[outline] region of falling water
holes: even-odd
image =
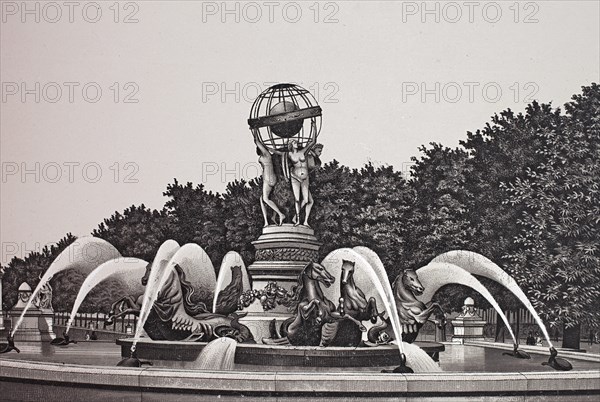
[[[70,269],[76,269],[86,275],[99,265],[107,261],[117,258],[121,256],[114,246],[102,239],[90,236],[86,236],[78,239],[73,243],[64,249],[51,264],[44,274],[33,292],[15,325],[11,332],[12,338],[20,326],[26,313],[44,285],[57,273]]]
[[[144,292],[142,305],[140,310],[140,314],[133,341],[132,350],[134,350],[137,343],[141,337],[144,325],[161,288],[170,273],[172,268],[168,263],[170,260],[180,248],[179,244],[173,240],[167,240],[162,244],[157,252],[152,264],[146,287]]]
[[[69,320],[66,327],[65,332],[68,333],[75,319],[75,317],[81,304],[91,290],[95,288],[98,284],[110,278],[117,280],[126,288],[127,294],[140,294],[144,291],[141,279],[145,273],[147,262],[136,258],[118,258],[106,262],[102,264],[95,269],[88,275],[80,288],[72,309]]]
[[[134,349],[141,335],[141,332],[159,292],[160,292],[169,276],[174,270],[175,265],[179,265],[185,273],[186,277],[195,289],[214,289],[216,284],[214,269],[212,263],[203,249],[198,245],[193,243],[189,243],[179,248],[178,244],[170,239],[173,248],[171,257],[168,261],[162,257],[159,264],[156,268],[153,263],[144,295],[136,332],[133,342],[132,348]],[[162,248],[167,242],[165,242],[157,254],[158,258]]]
[[[437,290],[445,285],[453,283],[464,285],[473,289],[482,295],[493,307],[501,317],[513,340],[514,344],[518,344],[507,318],[494,298],[484,286],[472,275],[461,267],[453,264],[442,262],[433,262],[415,271],[421,283],[426,284],[424,293],[417,298],[426,303],[430,301]]]
[[[216,285],[215,269],[209,257],[203,248],[194,243],[187,243],[180,248],[173,256],[172,263],[180,266],[185,274],[186,280],[191,283],[194,289],[213,292]]]
[[[472,274],[486,277],[499,283],[511,291],[525,306],[533,316],[544,335],[549,346],[553,346],[546,328],[543,322],[524,293],[513,278],[492,261],[480,254],[474,252],[459,250],[455,250],[437,256],[432,262],[447,262],[459,266]]]
[[[214,340],[207,344],[203,349],[196,360],[197,364],[194,368],[202,370],[208,370],[213,371],[217,370],[222,371],[226,370],[229,371],[234,369],[234,362],[237,343],[235,340],[227,337],[223,337]]]
[[[215,292],[213,300],[212,312],[215,312],[219,293],[231,282],[231,267],[236,266],[241,266],[242,276],[242,284],[243,290],[249,290],[251,289],[247,270],[240,254],[234,251],[229,251],[222,260],[215,288]]]
[[[404,349],[405,347],[407,361],[406,365],[412,369],[416,373],[429,373],[442,372],[442,370],[437,362],[436,362],[422,349],[418,346],[414,344],[404,343]]]
[[[333,251],[326,256],[322,263],[330,272],[335,272],[339,270],[343,260],[353,261],[356,265],[361,267],[360,271],[365,272],[369,277],[371,282],[375,287],[378,292],[390,319],[395,336],[398,341],[398,348],[400,353],[404,354],[404,344],[402,341],[402,331],[391,287],[387,278],[387,275],[382,264],[371,265],[363,256],[354,250],[347,248],[342,248]],[[359,272],[357,268],[355,275]]]

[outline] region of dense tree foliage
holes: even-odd
[[[451,149],[438,144],[431,144],[430,150],[424,147],[420,149],[423,154],[420,159],[412,158],[415,163],[413,167],[411,184],[416,194],[416,201],[413,208],[414,230],[411,247],[415,268],[428,262],[438,254],[455,249],[471,249],[474,236],[474,229],[470,223],[470,208],[472,195],[464,184],[472,177],[472,167],[468,164],[467,153],[461,149]]]
[[[539,162],[503,186],[509,195],[504,204],[517,207],[521,214],[516,221],[519,230],[514,239],[514,251],[507,255],[508,267],[520,283],[525,284],[535,306],[552,324],[563,323],[569,328],[582,323],[597,327],[600,308],[600,90],[597,84],[583,89],[583,94],[572,97],[574,101],[566,105],[566,115],[556,121],[556,125],[536,132],[540,145],[538,149]]]
[[[469,133],[456,149],[435,143],[421,147],[408,181],[391,166],[366,165],[358,169],[352,169],[333,159],[311,174],[311,189],[315,203],[310,221],[323,245],[322,256],[339,247],[367,245],[380,255],[391,279],[405,268],[418,268],[439,254],[452,249],[466,249],[484,254],[511,272],[547,321],[555,325],[573,326],[582,323],[594,328],[600,324],[600,217],[600,91],[598,85],[592,84],[565,106],[565,112],[549,104],[531,103],[522,114],[507,110],[493,116],[484,128]],[[167,186],[165,207],[158,212],[142,205],[129,207],[122,213],[116,212],[92,233],[110,242],[124,255],[151,260],[162,241],[172,237],[181,244],[192,242],[199,244],[208,252],[217,270],[224,254],[230,250],[238,251],[249,265],[254,259],[253,241],[260,235],[263,222],[258,200],[262,190],[262,179],[235,181],[228,184],[223,195],[207,191],[203,185],[181,184],[176,180]],[[25,280],[35,287],[38,276],[73,238],[68,236],[56,246],[20,259],[15,257],[6,267],[4,304],[9,308],[16,299],[16,287]],[[485,307],[485,302],[463,286],[447,286],[435,297],[448,309],[458,309],[468,294]],[[55,301],[55,308],[67,309],[82,278],[66,273],[53,280],[63,297]],[[87,307],[105,308],[108,302],[120,296],[118,285],[108,284],[90,295]],[[273,198],[290,219],[295,209],[288,184],[281,180],[273,192]],[[516,309],[519,304],[501,288],[486,281],[503,308]]]
[[[40,278],[53,261],[65,248],[76,240],[76,237],[69,233],[55,244],[45,246],[39,251],[32,251],[23,258],[15,256],[11,260],[6,267],[2,267],[5,276],[2,279],[3,289],[2,302],[4,311],[10,309],[17,301],[17,291],[22,282],[27,282],[33,289],[39,282]],[[54,278],[54,284],[60,278]]]
[[[255,179],[247,183],[244,181],[236,181],[229,183],[223,196],[224,204],[224,214],[225,218],[222,226],[226,231],[225,239],[222,243],[225,252],[232,250],[239,252],[243,259],[248,264],[254,261],[254,248],[251,243],[260,236],[263,224],[263,220],[262,213],[260,208],[259,199],[262,192],[262,180]]]
[[[143,204],[138,207],[134,206],[125,209],[123,213],[116,212],[109,218],[104,220],[92,233],[93,236],[101,238],[107,241],[117,248],[122,255],[139,258],[148,261],[152,261],[155,253],[161,243],[170,238],[174,237],[174,226],[173,222],[175,218],[169,215],[166,210],[161,211],[151,210],[147,208]]]
[[[169,198],[165,205],[166,211],[172,219],[173,226],[171,237],[182,245],[188,243],[196,243],[201,245],[213,259],[213,263],[220,260],[228,250],[226,251],[223,201],[219,194],[207,191],[202,184],[195,186],[188,182],[184,187],[175,180],[173,184],[169,184],[163,194]]]

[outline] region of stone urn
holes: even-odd
[[[43,300],[40,305],[37,298],[32,304],[23,317],[23,321],[14,336],[15,342],[34,342],[51,341],[56,337],[53,331],[53,311],[50,304],[51,300]],[[32,295],[32,288],[24,281],[18,289],[18,301],[8,313],[13,329]]]
[[[484,339],[483,332],[486,321],[476,314],[475,303],[473,299],[469,297],[466,297],[461,314],[451,321],[454,329],[453,333],[452,342],[463,343],[466,341],[483,341]]]

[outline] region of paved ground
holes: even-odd
[[[580,347],[588,353],[595,354],[600,354],[600,344],[596,343],[590,344],[587,339],[582,339],[580,343]],[[428,341],[436,341],[435,335],[431,334],[420,334],[417,340]],[[562,343],[562,338],[557,341],[553,340],[553,344],[557,347],[561,348],[560,347]],[[508,337],[504,339],[504,343],[512,345],[512,339]],[[494,338],[486,338],[485,341],[492,343],[494,343]],[[526,339],[520,339],[521,344],[526,344]],[[542,341],[542,345],[548,347],[546,340]],[[447,340],[450,342],[451,336],[447,336]]]

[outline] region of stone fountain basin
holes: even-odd
[[[328,367],[382,367],[398,366],[400,362],[397,346],[393,345],[354,348],[346,347],[290,346],[282,346],[259,344],[238,344],[236,348],[235,363],[262,366]],[[201,342],[161,341],[141,340],[137,343],[136,350],[137,357],[143,360],[149,360],[160,366],[183,368],[188,367],[192,368],[200,353],[207,343]],[[440,352],[445,350],[444,344],[433,342],[414,342],[437,361]],[[121,346],[121,357],[129,357],[132,339],[120,339],[115,342]]]
[[[210,401],[287,400],[357,401],[362,400],[411,400],[424,397],[431,400],[481,401],[483,395],[486,400],[523,401],[527,400],[584,401],[596,400],[600,391],[599,371],[486,373],[383,374],[378,373],[350,372],[299,373],[291,372],[252,372],[248,371],[214,372],[179,369],[109,367],[0,359],[0,381],[1,397],[3,401],[89,401],[180,401],[203,400]]]
[[[381,374],[379,368],[251,366],[240,364],[232,371],[212,371],[184,368],[189,362],[172,362],[172,367],[160,367],[157,360],[155,366],[138,368],[114,367],[120,359],[121,351],[113,344],[96,341],[59,348],[46,345],[49,353],[38,355],[43,361],[36,360],[39,352],[27,352],[22,344],[22,354],[11,353],[0,356],[0,400],[5,401],[103,401],[215,401],[267,401],[274,400],[297,401],[361,401],[366,400],[391,401],[424,399],[428,400],[477,401],[485,400],[528,401],[596,401],[600,395],[600,371],[590,362],[575,365],[586,370],[562,372],[552,370],[536,372],[527,371],[530,361],[515,360],[513,372],[484,372],[480,370],[453,372],[406,374]],[[446,354],[462,351],[463,345],[446,345]],[[275,351],[282,347],[269,347]]]

